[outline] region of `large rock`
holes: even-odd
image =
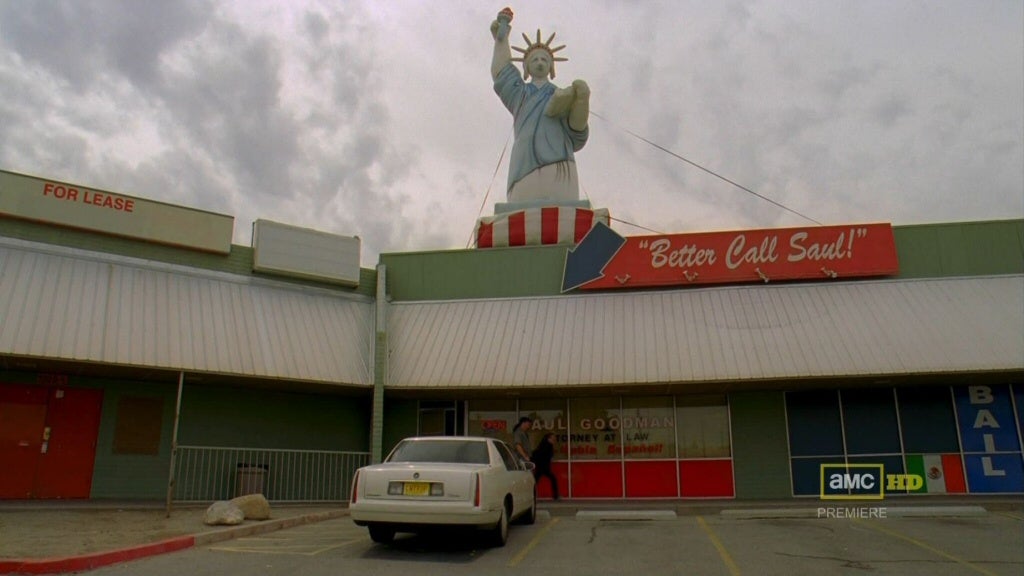
[[[239,525],[244,521],[245,517],[243,510],[233,503],[226,501],[219,501],[213,503],[207,510],[204,516],[204,524],[209,525]]]
[[[255,494],[249,494],[237,497],[229,501],[229,503],[235,505],[243,511],[245,520],[265,520],[270,518],[270,505],[264,495],[257,493]]]

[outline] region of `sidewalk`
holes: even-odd
[[[539,509],[548,510],[552,516],[573,516],[582,511],[623,510],[672,510],[679,516],[715,515],[734,516],[753,511],[780,518],[794,517],[794,512],[813,512],[822,507],[885,507],[904,510],[919,509],[923,512],[937,511],[934,515],[941,515],[941,510],[949,508],[979,507],[991,512],[1005,512],[1024,513],[1024,498],[1019,495],[976,496],[958,495],[912,495],[888,497],[884,500],[838,500],[824,501],[817,498],[797,498],[774,500],[698,499],[692,500],[668,499],[618,500],[607,499],[595,500],[580,499],[555,501],[539,500]]]
[[[0,574],[38,574],[80,571],[143,557],[345,516],[349,513],[345,504],[294,505],[271,504],[272,518],[266,521],[248,521],[237,527],[209,527],[201,522],[207,506],[176,506],[168,519],[162,502],[71,501],[0,501]],[[755,512],[757,517],[795,518],[805,516],[824,504],[816,499],[758,500],[716,500],[686,501],[668,499],[664,500],[541,500],[538,507],[554,516],[575,516],[578,512],[623,511],[671,511],[680,516],[720,514],[740,518]],[[943,496],[889,498],[882,504],[878,501],[843,501],[842,506],[882,506],[919,509],[925,515],[942,516],[945,508],[981,507],[990,512],[1024,513],[1024,500],[1018,496],[985,497]]]
[[[133,559],[275,530],[347,515],[347,508],[339,504],[305,505],[271,505],[271,520],[247,521],[238,526],[206,526],[202,521],[207,506],[194,507],[176,506],[168,519],[162,503],[74,501],[42,502],[0,502],[0,574],[19,573],[55,573],[85,570]]]

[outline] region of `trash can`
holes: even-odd
[[[255,465],[247,463],[238,463],[237,468],[235,497],[249,494],[264,493],[264,486],[265,476],[268,469],[268,465]]]

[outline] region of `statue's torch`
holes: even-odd
[[[496,20],[498,21],[497,40],[502,41],[507,37],[510,30],[510,23],[514,15],[510,7],[506,7],[498,13]]]

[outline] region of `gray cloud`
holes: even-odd
[[[258,195],[288,196],[295,193],[289,185],[289,166],[296,152],[299,126],[280,102],[281,80],[281,57],[278,46],[270,38],[245,32],[235,24],[219,23],[210,26],[202,39],[204,49],[185,52],[182,65],[163,71],[158,96],[169,113],[169,120],[187,141],[197,145],[216,162],[235,175],[239,186],[248,194]]]
[[[235,215],[237,242],[248,242],[249,222],[260,217],[364,238],[364,266],[381,251],[464,247],[511,124],[488,82],[490,9],[442,0],[436,3],[227,0],[180,2],[23,2],[0,0],[0,167]],[[802,220],[623,133],[625,127],[751,189],[827,223],[872,220],[908,223],[1024,215],[1024,118],[1024,45],[1020,5],[954,3],[924,19],[912,3],[698,3],[674,2],[558,4],[521,0],[516,8],[515,32],[553,31],[568,45],[557,83],[584,77],[593,88],[592,108],[610,121],[591,120],[591,140],[578,157],[582,186],[597,205],[640,225],[669,232],[805,224]],[[503,167],[484,210],[503,197]]]
[[[389,138],[389,110],[378,100],[382,77],[373,64],[376,38],[359,24],[366,16],[357,8],[313,7],[283,27],[295,26],[282,34],[245,26],[208,2],[130,4],[121,2],[5,3],[0,8],[8,60],[0,72],[7,98],[1,106],[6,128],[0,136],[0,156],[5,168],[33,171],[36,166],[63,166],[60,176],[97,186],[228,212],[251,219],[268,218],[360,236],[376,252],[395,241],[402,195],[394,188],[407,170],[410,152],[400,150]],[[113,153],[97,156],[89,138],[133,140],[132,132],[142,148],[155,140],[157,149],[139,152],[134,160]],[[244,238],[248,225],[237,226]]]
[[[181,41],[194,36],[203,26],[213,7],[208,0],[184,0],[172,2],[127,2],[123,0],[99,0],[87,2],[62,0],[41,2],[0,2],[0,39],[27,60],[38,64],[71,82],[78,89],[88,88],[112,71],[124,76],[135,85],[153,82],[161,54]]]

